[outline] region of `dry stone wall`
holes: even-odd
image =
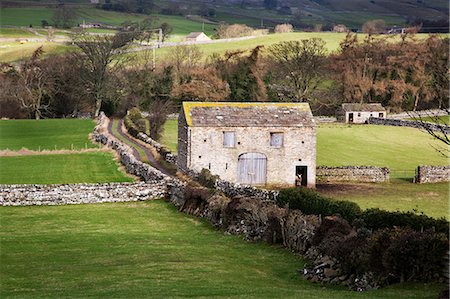
[[[124,166],[128,173],[132,174],[139,177],[147,182],[154,181],[162,180],[166,181],[171,181],[174,179],[164,174],[155,168],[136,159],[131,153],[132,151],[130,147],[124,144],[117,140],[108,133],[106,127],[108,122],[107,118],[102,112],[99,117],[97,126],[94,130],[93,136],[94,140],[114,149],[118,154],[120,158],[120,161]]]
[[[169,150],[164,146],[151,138],[147,135],[141,132],[136,136],[140,139],[140,140],[150,145],[155,148],[155,149],[161,156],[165,161],[176,166],[177,156],[175,155]]]
[[[51,205],[80,204],[96,203],[119,202],[128,202],[148,200],[167,197],[167,187],[165,183],[161,181],[154,181],[146,183],[142,182],[136,183],[118,183],[96,184],[75,184],[53,185],[0,185],[0,206],[7,206]]]
[[[435,131],[441,132],[442,131],[447,134],[450,134],[450,126],[442,126],[431,123],[423,123],[416,121],[402,120],[398,119],[386,118],[380,118],[370,117],[368,120],[368,124],[382,125],[393,126],[410,127],[419,129],[423,129],[423,126],[430,130]]]
[[[418,166],[417,170],[417,174],[415,179],[416,183],[428,183],[449,182],[450,180],[450,166]]]
[[[319,166],[316,171],[317,175],[317,180],[321,182],[338,182],[342,181],[359,182],[385,182],[389,181],[389,176],[390,172],[389,168],[384,167],[364,166],[347,166],[337,167]]]

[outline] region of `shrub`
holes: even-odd
[[[449,231],[449,223],[445,218],[436,219],[423,215],[418,215],[411,212],[392,212],[381,210],[376,208],[372,208],[364,211],[361,216],[365,226],[368,228],[376,230],[378,229],[396,227],[409,227],[416,230],[420,230],[433,229],[437,232],[443,233],[448,235]]]
[[[306,214],[312,214],[325,216],[332,215],[339,215],[351,223],[358,223],[357,227],[365,227],[374,230],[397,227],[408,227],[417,230],[425,230],[429,229],[444,234],[449,235],[449,223],[445,218],[436,219],[423,215],[418,215],[411,212],[392,212],[381,210],[377,208],[368,209],[362,212],[359,206],[355,203],[347,201],[340,201],[327,198],[314,191],[309,189],[288,188],[281,190],[277,200],[277,204],[282,207],[287,205],[292,209],[297,209]]]
[[[346,220],[351,222],[361,214],[361,210],[357,204],[347,201],[340,201],[327,198],[312,190],[303,188],[288,188],[280,191],[280,193],[277,199],[277,204],[282,207],[288,204],[289,208],[302,210],[301,211],[306,214],[311,214],[327,216],[330,215],[340,215]]]
[[[215,183],[219,178],[220,177],[216,175],[212,175],[210,171],[207,169],[203,168],[199,174],[197,179],[201,185],[206,187],[209,188],[213,188],[215,187]]]
[[[129,134],[134,137],[137,137],[139,133],[139,131],[137,127],[135,126],[133,122],[128,115],[124,118],[124,124],[127,129]]]
[[[140,110],[136,107],[129,110],[128,115],[130,119],[133,123],[135,123],[139,120],[143,118],[143,117]]]
[[[394,235],[390,245],[386,250],[382,258],[383,265],[388,273],[392,274],[399,278],[400,282],[407,281],[431,281],[443,274],[443,261],[448,249],[448,239],[442,234],[438,234],[431,231],[420,232],[409,229],[394,231]]]
[[[225,25],[223,24],[219,26],[219,27],[216,34],[218,38],[230,38],[248,36],[252,35],[253,31],[254,30],[250,27],[246,25],[241,24]]]
[[[284,33],[293,32],[293,26],[290,24],[284,23],[286,24],[280,24],[276,25],[275,29],[274,30],[275,33]]]

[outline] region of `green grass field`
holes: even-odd
[[[398,284],[374,291],[362,292],[350,291],[343,287],[323,286],[306,281],[297,271],[303,267],[305,260],[287,250],[262,243],[249,243],[236,236],[227,235],[213,228],[200,219],[177,212],[171,204],[161,201],[133,203],[28,207],[0,207],[0,252],[1,256],[0,271],[0,297],[5,298],[183,298],[189,297],[216,298],[393,298],[435,298],[444,285],[434,284]]]
[[[34,34],[24,29],[18,28],[0,28],[0,37],[8,38],[11,37],[37,37]]]
[[[354,165],[387,166],[391,169],[391,177],[412,177],[414,174],[414,169],[419,165],[448,165],[448,160],[437,152],[432,146],[438,146],[440,143],[427,134],[418,130],[413,128],[369,125],[321,124],[317,130],[317,165],[335,166]]]
[[[5,62],[13,62],[25,59],[30,58],[35,50],[41,46],[43,46],[44,51],[43,56],[46,57],[52,55],[62,54],[75,49],[75,47],[60,43],[50,42],[29,42],[25,44],[21,44],[18,42],[5,42],[0,44],[0,63]]]
[[[434,117],[428,116],[430,117],[422,117],[422,120],[426,122],[440,122],[438,123],[443,124],[450,125],[450,116],[440,116]],[[417,120],[412,118],[411,118],[408,120]]]
[[[98,147],[89,140],[88,136],[94,128],[95,124],[93,120],[79,119],[43,119],[38,121],[34,120],[0,120],[0,150],[4,149],[17,150],[24,148],[31,150],[55,150],[55,145],[57,150],[66,149],[73,149],[77,150],[85,148],[93,148]]]
[[[450,220],[449,212],[449,187],[448,183],[427,184],[416,184],[397,179],[393,179],[390,183],[372,184],[359,184],[343,183],[319,186],[318,190],[325,195],[340,200],[348,200],[357,203],[362,209],[375,208],[379,208],[390,211],[410,211],[418,213],[423,213],[429,216],[437,218],[443,217]]]
[[[114,161],[111,153],[107,152],[87,152],[83,153],[38,155],[8,156],[0,157],[0,184],[57,184],[82,183],[129,182],[133,180],[129,177],[126,177],[119,169],[118,164]]]

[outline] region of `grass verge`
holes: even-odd
[[[131,298],[175,298],[188,297],[261,298],[435,298],[443,285],[433,284],[402,284],[364,293],[349,291],[343,287],[323,286],[308,282],[297,272],[305,263],[303,259],[282,248],[260,243],[249,243],[236,236],[227,235],[218,231],[202,220],[179,213],[172,205],[161,201],[150,202],[62,206],[54,207],[0,207],[0,220],[1,283],[0,294],[2,298],[54,298],[58,297]]]
[[[71,154],[37,155],[25,156],[0,157],[0,184],[59,184],[82,183],[130,182],[134,180],[121,172],[118,165],[113,159],[112,153],[106,152],[85,152],[87,153]]]

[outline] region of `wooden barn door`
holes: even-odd
[[[261,185],[266,183],[266,171],[267,159],[265,155],[260,153],[246,153],[239,156],[238,161],[238,183],[244,184],[255,185]]]

